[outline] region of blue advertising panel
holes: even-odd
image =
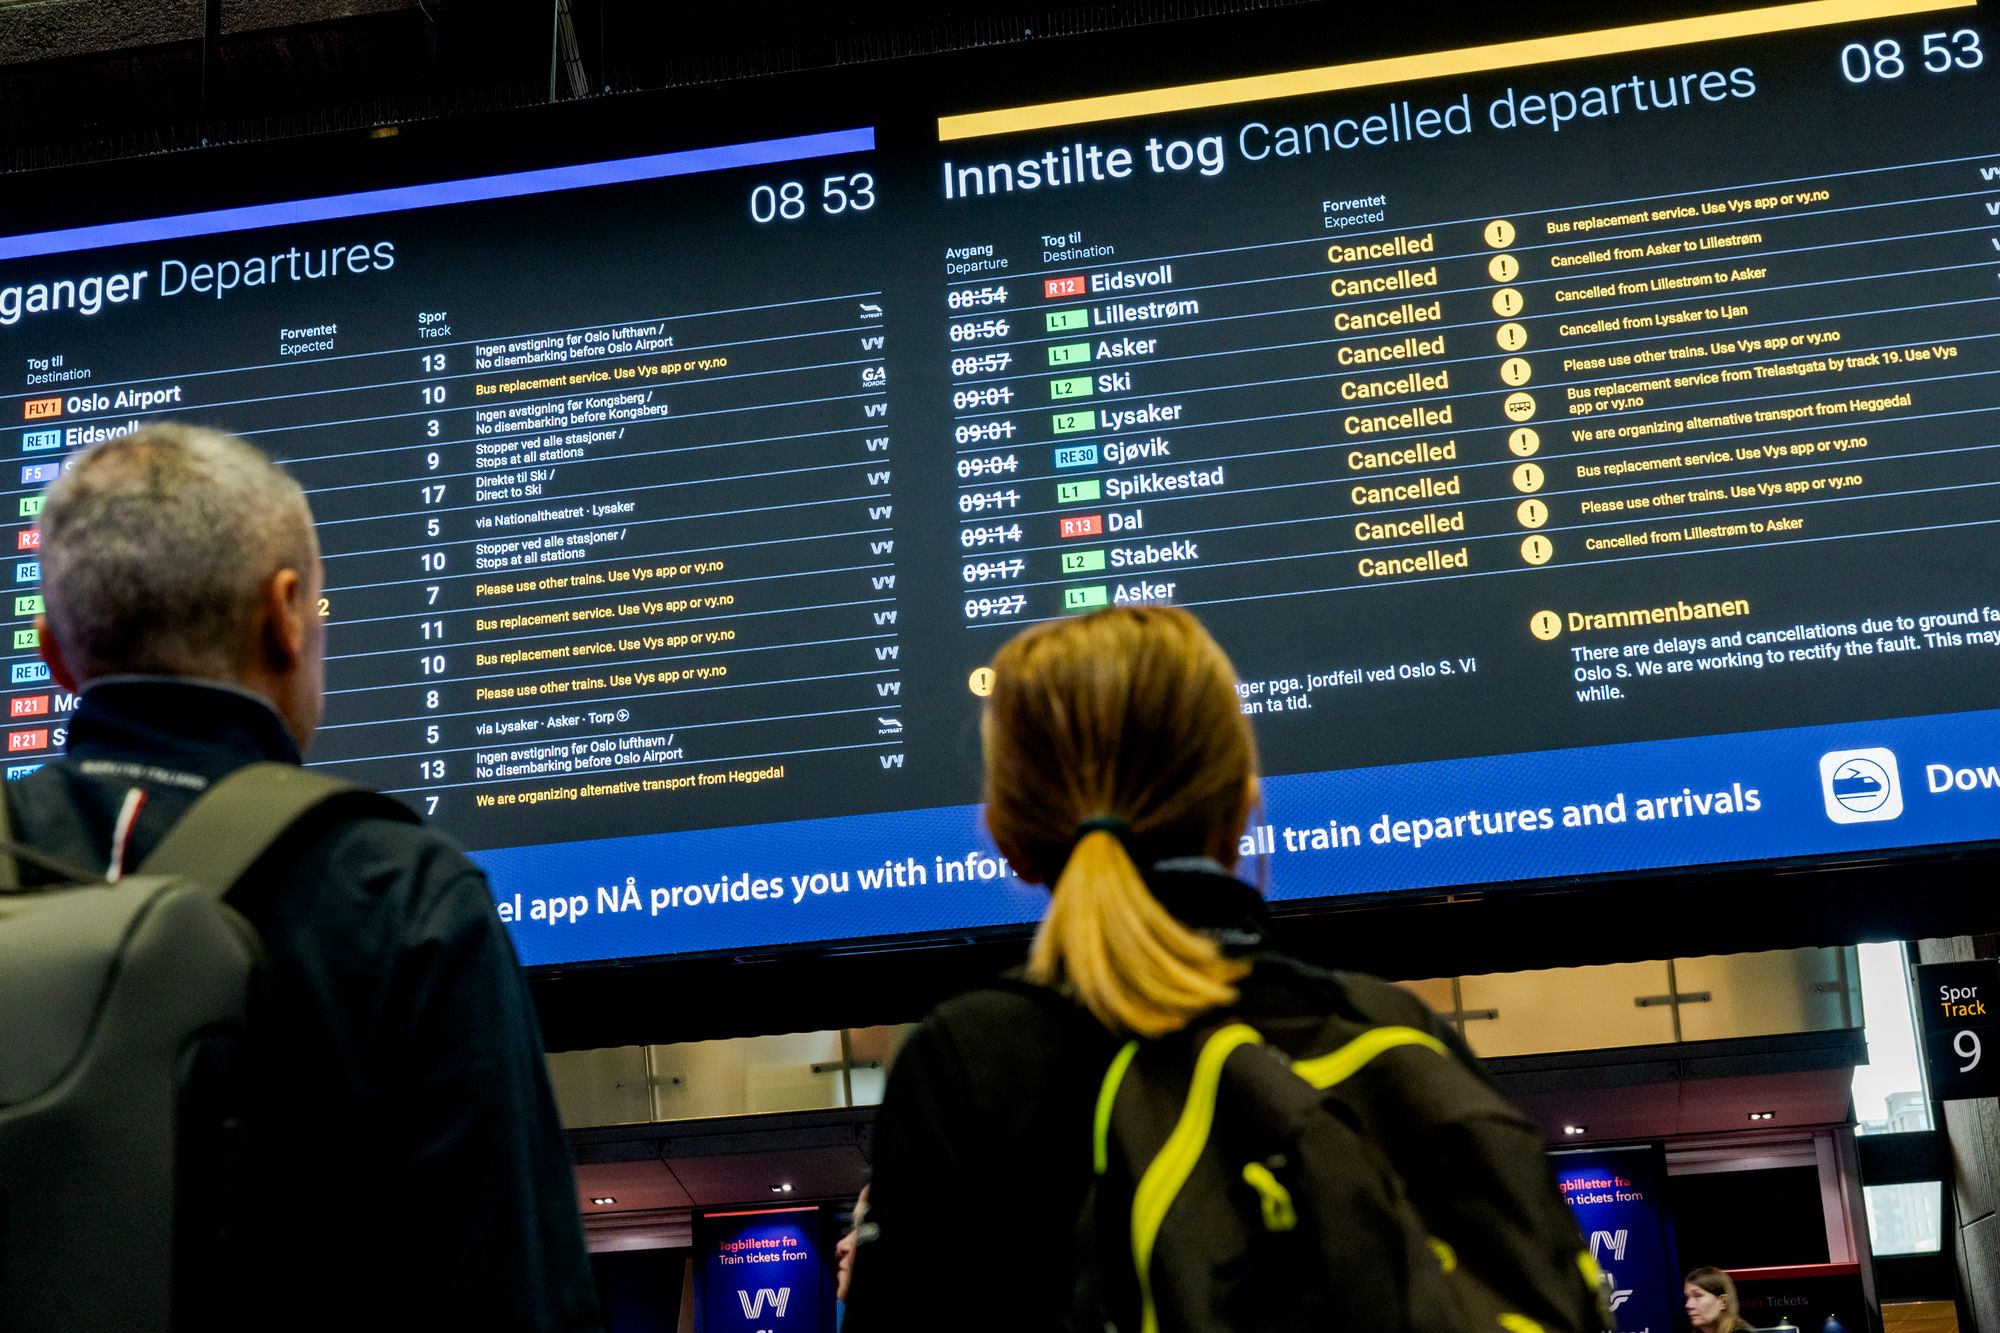
[[[1657,1145],[1553,1153],[1558,1186],[1609,1286],[1608,1298],[1619,1333],[1670,1333],[1679,1326],[1679,1270],[1664,1194],[1664,1153]]]
[[[698,1333],[819,1333],[828,1326],[817,1206],[705,1214],[697,1218],[695,1236],[700,1278],[696,1304]]]

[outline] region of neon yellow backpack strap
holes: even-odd
[[[1095,1110],[1093,1129],[1093,1169],[1096,1176],[1103,1176],[1108,1168],[1108,1143],[1111,1117],[1117,1094],[1126,1073],[1139,1048],[1139,1042],[1135,1040],[1127,1043],[1114,1057],[1102,1082]]]
[[[1188,1095],[1179,1118],[1167,1141],[1139,1179],[1132,1206],[1131,1240],[1141,1302],[1140,1333],[1158,1333],[1159,1321],[1150,1279],[1153,1251],[1168,1211],[1194,1169],[1209,1140],[1214,1121],[1222,1071],[1229,1056],[1242,1045],[1263,1045],[1265,1039],[1253,1028],[1239,1023],[1223,1026],[1207,1037],[1196,1059]]]
[[[1399,1026],[1385,1026],[1371,1029],[1329,1054],[1294,1062],[1292,1069],[1313,1087],[1324,1090],[1342,1082],[1388,1051],[1407,1046],[1419,1046],[1449,1057],[1449,1050],[1437,1037],[1414,1028]]]

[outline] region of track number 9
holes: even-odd
[[[1960,1066],[1959,1073],[1970,1073],[1981,1063],[1983,1048],[1979,1034],[1970,1030],[1962,1030],[1954,1034],[1952,1041],[1952,1049],[1956,1055],[1968,1062]]]

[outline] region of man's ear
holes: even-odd
[[[66,663],[60,647],[52,637],[45,614],[38,614],[35,621],[38,651],[41,658],[49,667],[53,678],[64,690],[72,694],[80,692],[78,681]]]
[[[306,614],[317,609],[308,606],[304,581],[296,570],[285,568],[275,572],[265,584],[260,602],[260,624],[258,628],[258,649],[271,671],[289,675],[304,659],[308,632]]]

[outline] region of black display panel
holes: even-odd
[[[77,448],[153,417],[226,425],[284,459],[312,494],[327,560],[330,707],[311,762],[406,798],[475,852],[531,965],[1018,926],[1040,913],[978,829],[976,723],[984,662],[1019,625],[1114,603],[1169,600],[1201,613],[1237,663],[1270,777],[1244,848],[1277,900],[1326,899],[1987,841],[2000,834],[2000,591],[1996,585],[2000,141],[1990,39],[1973,6],[1842,1],[1341,64],[1334,44],[1245,78],[1190,50],[1170,76],[1100,87],[1055,44],[1010,56],[1066,101],[1013,106],[931,62],[899,97],[872,72],[836,105],[655,153],[282,195],[196,213],[134,207],[0,237],[0,354],[17,457],[10,776],[59,747],[67,704],[35,666],[33,517],[40,490]]]

